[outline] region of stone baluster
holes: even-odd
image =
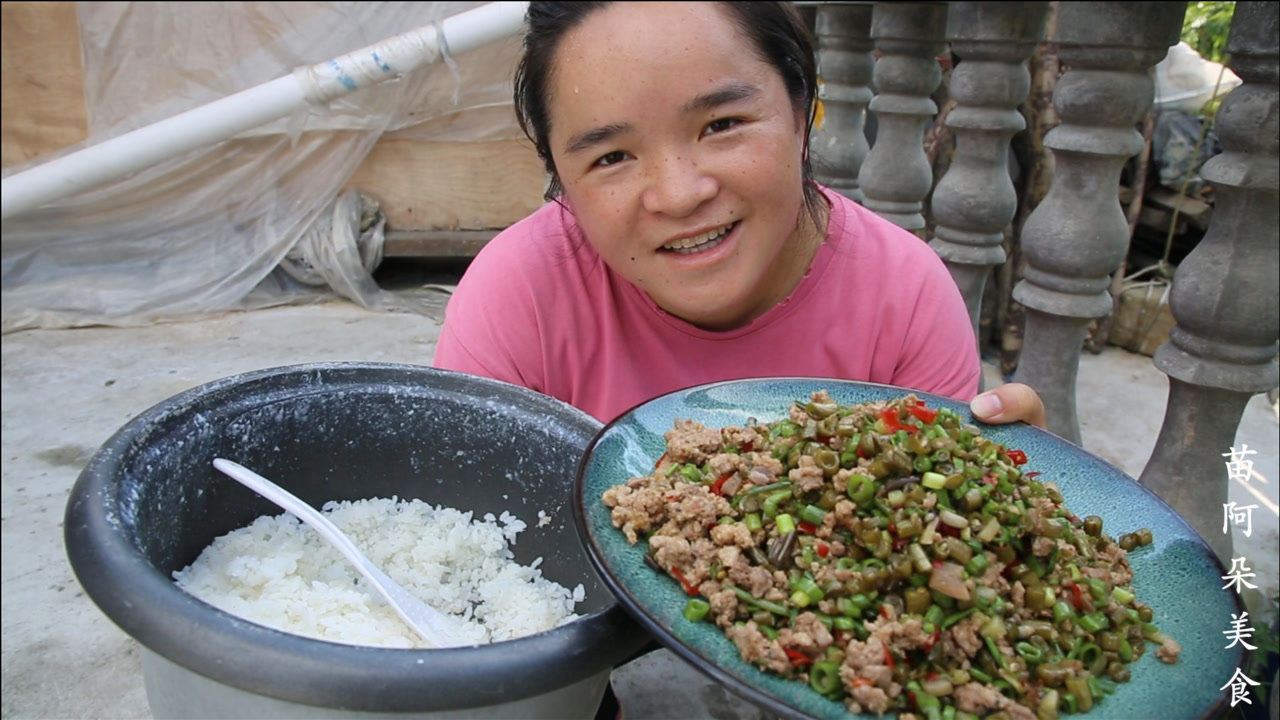
[[[1026,265],[1024,279],[1016,285],[1012,296],[1026,308],[1024,345],[1015,378],[1033,387],[1045,401],[1049,430],[1078,444],[1080,435],[1076,406],[1076,379],[1082,345],[1090,319],[1109,315],[1112,301],[1108,291],[1112,273],[1124,259],[1129,243],[1128,225],[1117,196],[1123,163],[1143,149],[1143,139],[1135,127],[1149,109],[1155,92],[1150,70],[1178,40],[1186,4],[1135,2],[1064,2],[1059,5],[1056,38],[1062,63],[1070,69],[1058,80],[1053,103],[1062,123],[1045,135],[1044,143],[1054,154],[1054,176],[1048,194],[1029,216],[1020,235]]]
[[[873,9],[871,33],[880,56],[873,73],[876,95],[868,107],[876,116],[876,138],[860,170],[860,186],[866,207],[905,229],[917,231],[924,229],[923,202],[933,185],[932,169],[923,148],[924,133],[928,122],[939,110],[930,96],[941,82],[941,71],[936,57],[945,49],[947,3],[898,3],[876,2]]]
[[[1229,66],[1245,82],[1225,97],[1216,115],[1216,130],[1225,151],[1205,163],[1199,173],[1214,186],[1214,209],[1206,234],[1176,270],[1169,305],[1176,322],[1169,341],[1156,350],[1154,364],[1169,376],[1170,389],[1165,419],[1153,453],[1139,480],[1178,510],[1197,529],[1229,567],[1232,550],[1231,527],[1223,528],[1229,489],[1228,459],[1245,406],[1253,394],[1277,387],[1278,296],[1280,256],[1280,89],[1280,2],[1238,2],[1228,40]]]
[[[810,148],[814,154],[815,176],[819,182],[859,203],[864,200],[858,181],[860,169],[869,149],[864,126],[867,106],[873,98],[871,83],[875,64],[871,34],[872,3],[855,4],[825,4],[817,7],[818,68],[822,84],[820,94],[824,107],[824,123],[812,134]]]
[[[934,190],[930,208],[937,225],[931,245],[944,260],[963,295],[977,334],[983,291],[992,267],[1005,262],[1004,232],[1017,210],[1017,194],[1008,170],[1011,137],[1026,126],[1018,107],[1027,97],[1031,80],[1026,66],[1043,34],[1049,6],[1048,2],[956,2],[950,6],[947,36],[958,62],[951,74],[950,93],[956,105],[946,117],[946,125],[954,131],[955,150],[951,165]]]

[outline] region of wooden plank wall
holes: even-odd
[[[388,219],[388,233],[404,237],[429,231],[490,231],[508,226],[540,206],[545,180],[542,164],[526,139],[482,142],[429,142],[397,137],[394,132],[381,139],[348,183],[379,201]],[[2,88],[3,167],[17,165],[85,140],[88,134],[76,6],[75,2],[4,2],[0,4],[3,25]],[[413,242],[396,244],[397,254],[415,255]]]
[[[74,2],[2,2],[0,6],[0,46],[1,50],[0,97],[2,150],[0,157],[4,167],[20,164],[84,140],[88,134],[76,8]]]
[[[395,138],[394,133],[381,138],[349,182],[380,202],[388,220],[388,228],[395,230],[432,229],[481,229],[504,228],[541,206],[545,179],[542,165],[528,140],[452,143],[430,142]]]

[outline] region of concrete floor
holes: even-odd
[[[373,314],[343,302],[222,315],[197,322],[124,329],[97,328],[18,332],[3,337],[3,498],[2,712],[4,718],[150,718],[135,642],[111,623],[83,593],[69,567],[63,545],[62,520],[68,494],[80,470],[101,442],[128,420],[155,403],[199,384],[250,370],[306,362],[350,360],[430,364],[439,330],[433,320],[413,315]],[[1079,373],[1080,416],[1085,447],[1136,477],[1150,453],[1163,418],[1168,383],[1148,358],[1111,347],[1100,355],[1084,354]],[[1258,451],[1252,483],[1233,485],[1230,495],[1241,504],[1257,504],[1251,539],[1236,531],[1237,552],[1249,558],[1261,587],[1273,592],[1277,585],[1278,438],[1276,413],[1264,396],[1257,396],[1247,409],[1236,441]],[[628,704],[628,720],[675,715],[693,716],[695,705]]]

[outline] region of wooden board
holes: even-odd
[[[384,236],[383,253],[385,257],[456,258],[474,257],[501,230],[492,229],[488,230],[388,230]]]
[[[424,142],[383,137],[347,183],[379,201],[387,219],[388,230],[439,230],[504,228],[542,206],[545,177],[543,166],[528,141],[507,140],[487,142],[448,143]]]
[[[1212,206],[1200,199],[1185,196],[1160,186],[1147,189],[1145,200],[1154,206],[1170,211],[1177,210],[1180,217],[1201,230],[1207,229],[1212,210]]]
[[[7,167],[20,164],[82,141],[88,136],[78,24],[75,2],[2,2],[0,6],[0,22],[3,26],[0,41],[0,165]]]

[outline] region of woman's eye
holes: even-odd
[[[713,134],[725,131],[738,124],[740,120],[736,118],[727,117],[723,118],[719,118],[710,122],[703,131],[703,135]]]
[[[598,167],[603,167],[615,164],[622,161],[626,157],[624,152],[620,151],[613,151],[602,156],[595,161],[594,165]]]

